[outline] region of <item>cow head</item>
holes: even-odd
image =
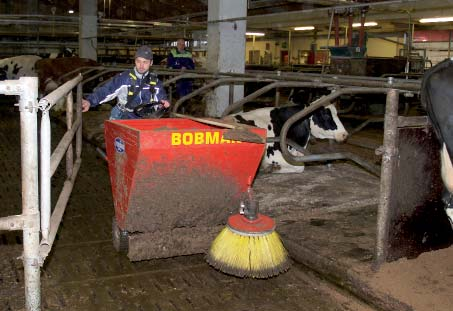
[[[335,106],[332,104],[325,107],[321,107],[311,114],[309,118],[311,135],[316,138],[325,139],[332,139],[338,142],[342,142],[346,140],[348,134],[338,116]],[[314,88],[315,89],[307,90],[302,89],[296,91],[292,90],[289,100],[292,103],[303,108],[307,107],[314,101],[324,95],[327,95],[330,91],[326,89]]]
[[[338,142],[344,142],[348,136],[348,133],[339,119],[335,106],[332,104],[326,107],[322,107],[313,113],[310,119],[310,127],[311,133],[314,137],[322,139],[333,139]]]

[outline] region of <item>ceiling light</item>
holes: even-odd
[[[314,30],[315,27],[313,26],[304,26],[300,27],[295,27],[294,30],[299,31],[310,30]]]
[[[420,19],[419,22],[422,23],[428,23],[445,22],[449,22],[453,21],[453,17],[440,17],[436,18],[428,18]]]
[[[365,27],[369,27],[376,26],[379,24],[376,22],[365,22],[364,25]],[[353,23],[352,26],[355,27],[360,27],[361,25],[361,23]]]
[[[74,12],[74,10],[70,9],[68,12],[69,14],[73,14]]]
[[[246,32],[246,35],[253,36],[264,36],[265,34],[266,33],[252,32]]]

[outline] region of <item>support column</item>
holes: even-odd
[[[79,3],[80,18],[79,23],[79,56],[83,58],[88,58],[97,61],[97,1],[85,0],[81,0]]]
[[[247,0],[241,0],[231,1],[229,0],[208,0],[208,38],[207,67],[208,71],[221,72],[245,73],[245,41],[247,6]],[[216,88],[211,96],[207,96],[206,109],[206,115],[213,117],[220,117],[230,103],[229,98],[230,90],[228,85],[223,85]],[[244,85],[234,85],[233,103],[244,97]],[[221,22],[220,20],[236,18],[241,18],[245,18],[232,21]]]

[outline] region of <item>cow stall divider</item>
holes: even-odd
[[[21,141],[22,214],[0,218],[0,230],[23,230],[23,252],[22,259],[24,268],[25,298],[25,310],[30,311],[41,310],[41,292],[40,269],[51,250],[57,232],[81,164],[82,140],[82,112],[81,107],[82,91],[81,84],[82,76],[80,75],[69,81],[38,101],[38,77],[23,77],[18,80],[8,80],[0,82],[0,94],[20,96],[19,102]],[[67,130],[52,154],[51,152],[50,137],[51,137],[49,112],[61,97],[66,97],[66,112]],[[66,155],[66,180],[52,213],[50,199],[50,180],[65,155]],[[72,90],[77,87],[76,119],[73,123],[73,103]],[[38,110],[41,111],[40,139],[38,139]],[[75,136],[75,153],[76,157],[74,162],[73,140]],[[38,150],[40,150],[40,154],[38,158]]]
[[[361,94],[386,93],[388,88],[393,87],[400,90],[406,94],[412,94],[419,91],[419,82],[413,81],[399,80],[391,78],[385,79],[361,77],[360,78],[348,76],[335,76],[313,75],[273,74],[260,72],[255,78],[250,73],[244,74],[237,74],[231,73],[230,76],[218,76],[212,81],[207,83],[200,88],[179,99],[172,107],[173,116],[175,116],[183,103],[192,98],[209,90],[221,85],[228,84],[256,82],[267,82],[268,84],[243,98],[235,102],[231,103],[234,94],[230,91],[230,104],[222,114],[222,117],[241,109],[244,105],[275,88],[277,97],[280,89],[285,88],[324,88],[331,89],[332,93],[315,101],[308,107],[291,118],[287,123],[291,122],[291,125],[321,107],[330,105],[333,100],[344,94]],[[349,152],[344,152],[328,153],[317,155],[308,155],[300,157],[296,160],[290,155],[286,148],[287,145],[286,136],[289,126],[287,126],[285,132],[282,131],[279,139],[283,141],[283,155],[288,163],[295,165],[303,165],[304,162],[314,162],[346,159],[354,162],[375,175],[379,177],[381,171],[379,166],[368,162],[357,155]],[[170,84],[179,77],[166,81],[166,85]],[[308,153],[301,150],[300,146],[295,146],[296,149],[302,152]],[[368,123],[364,123],[362,127]],[[361,129],[356,129],[356,132]]]

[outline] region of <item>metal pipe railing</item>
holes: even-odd
[[[82,123],[82,106],[81,104],[83,96],[83,92],[82,83],[77,84],[77,91],[76,96],[77,100],[76,105],[76,118],[77,120],[81,120],[80,122]],[[77,128],[76,137],[76,159],[80,159],[81,158],[82,148],[82,125],[78,126],[73,125],[73,128]]]
[[[73,122],[73,95],[70,91],[66,97],[66,120],[67,130],[73,132],[72,130]],[[68,146],[66,154],[66,174],[67,178],[71,178],[73,172],[74,160],[74,155],[73,151],[72,138],[71,140],[71,141]],[[73,138],[75,133],[71,135],[73,136],[71,137]],[[80,127],[80,124],[76,125]]]
[[[41,143],[40,154],[40,178],[41,184],[40,191],[41,225],[42,243],[46,244],[48,239],[50,215],[51,211],[51,181],[50,166],[51,158],[50,160],[51,150],[51,135],[50,114],[48,110],[43,110],[41,118],[41,138],[40,145]]]
[[[171,84],[176,83],[178,80],[188,78],[199,78],[197,79],[204,78],[202,79],[216,78],[216,75],[214,74],[208,74],[190,73],[184,73],[173,77],[167,80],[163,83],[164,87],[166,87]]]
[[[52,154],[50,156],[50,145],[46,143],[51,140],[42,136],[42,141],[47,145],[41,145],[42,153],[41,158],[49,157],[43,161],[49,163],[49,165],[41,169],[42,176],[42,183],[50,183],[50,179],[54,174],[65,155],[66,155],[66,173],[67,177],[62,191],[59,196],[53,213],[50,216],[50,202],[44,201],[50,198],[50,188],[42,187],[42,195],[41,218],[43,223],[49,224],[49,228],[46,228],[46,233],[41,242],[40,255],[43,263],[50,251],[52,246],[73,187],[74,181],[77,175],[81,162],[81,138],[82,114],[81,110],[82,88],[82,76],[78,75],[77,77],[67,82],[57,89],[39,101],[39,106],[43,111],[43,115],[50,110],[61,97],[66,96],[66,112],[67,130],[60,141]],[[76,112],[77,116],[76,120],[73,124],[73,104],[72,89],[77,86],[77,108]],[[76,136],[76,160],[74,165],[72,142]],[[44,120],[50,123],[50,120]]]
[[[74,123],[72,128],[67,131],[62,138],[52,154],[50,162],[50,176],[53,176],[61,161],[72,142],[72,140],[79,127],[81,126],[81,119],[78,118]]]
[[[215,80],[205,85],[191,93],[179,99],[178,100],[173,106],[172,112],[177,112],[178,109],[181,104],[186,101],[196,96],[197,95],[202,93],[209,89],[213,88],[220,85],[225,84],[237,82],[272,82],[271,80],[256,78],[221,78],[216,80]]]
[[[18,80],[9,80],[0,82],[0,94],[21,96],[19,102],[21,136],[21,173],[22,195],[22,214],[20,215],[1,218],[1,229],[11,230],[15,227],[23,230],[23,254],[22,258],[24,269],[25,309],[28,311],[40,310],[41,305],[40,280],[40,267],[41,261],[39,255],[39,239],[40,223],[39,219],[38,168],[37,110],[38,86],[38,78],[34,77],[23,77]]]
[[[75,162],[73,170],[73,176],[65,181],[63,188],[59,197],[56,204],[50,220],[50,230],[47,242],[47,244],[42,244],[39,251],[40,259],[41,257],[43,262],[47,257],[52,247],[54,241],[66,207],[68,201],[74,185],[75,180],[77,176],[81,163],[81,158],[78,158]]]
[[[282,72],[279,74],[276,72],[262,71],[248,70],[245,74],[235,73],[219,73],[219,76],[242,77],[259,77],[263,79],[268,79],[290,81],[315,82],[320,83],[334,84],[339,86],[356,87],[389,87],[410,92],[419,92],[421,83],[421,80],[392,79],[391,81],[387,78],[370,77],[362,76],[341,75],[327,74],[304,73],[288,72]]]
[[[382,88],[342,88],[344,89],[339,89],[326,96],[324,96],[310,104],[310,105],[301,111],[295,114],[286,121],[282,128],[280,135],[281,142],[280,140],[282,154],[283,158],[291,165],[303,165],[304,161],[303,157],[298,157],[291,155],[288,150],[287,139],[286,137],[289,129],[294,123],[310,114],[321,107],[329,106],[333,100],[340,96],[344,94],[358,94],[387,93],[390,89]]]
[[[68,81],[47,95],[42,98],[39,102],[39,106],[41,110],[48,110],[52,108],[57,102],[59,99],[67,95],[73,88],[77,86],[78,83],[82,81],[82,77],[79,73],[79,75],[71,80]]]
[[[82,100],[81,74],[37,102],[38,94],[38,77],[28,77],[0,82],[0,94],[20,96],[19,104],[21,136],[21,156],[22,214],[0,218],[0,230],[23,230],[23,245],[24,249],[22,258],[24,267],[25,297],[25,310],[30,311],[36,311],[41,309],[41,293],[40,268],[51,249],[81,164],[82,138],[81,125],[82,121],[81,98]],[[50,151],[50,121],[49,112],[59,99],[66,96],[67,120],[67,126],[68,130],[52,155]],[[66,152],[66,169],[67,177],[55,207],[54,212],[50,215],[51,208],[50,203],[50,180]],[[40,156],[38,160],[38,137],[37,114],[38,109],[42,109]],[[76,108],[77,120],[72,124],[73,108],[72,89],[77,85],[77,104]],[[76,136],[76,160],[73,164],[73,156],[72,141]],[[38,170],[41,174],[41,195],[38,191],[39,185]],[[40,230],[43,234],[40,246]],[[41,203],[41,212],[39,208]]]
[[[290,87],[305,87],[320,88],[335,87],[331,84],[326,84],[311,82],[300,82],[288,81],[286,82],[274,82],[267,85],[261,88],[245,97],[229,106],[227,108],[222,115],[223,117],[242,107],[246,103],[253,100],[258,97],[267,92],[275,88]]]
[[[41,187],[40,191],[41,213],[41,231],[42,237],[41,244],[49,244],[48,240],[50,228],[51,206],[51,179],[62,158],[66,152],[75,133],[71,133],[70,139],[62,140],[59,144],[54,155],[51,156],[51,142],[50,119],[50,110],[60,98],[64,97],[68,98],[69,93],[72,100],[72,89],[82,80],[82,76],[78,75],[77,77],[67,82],[40,100],[38,104],[42,111],[41,124],[40,147],[40,165]],[[71,109],[67,111],[67,118],[68,114],[72,117],[72,104],[67,104],[67,108]],[[67,168],[72,169],[72,164],[67,164]],[[64,138],[68,136],[66,132]],[[61,145],[64,140],[64,146]],[[69,151],[72,153],[72,149]]]

